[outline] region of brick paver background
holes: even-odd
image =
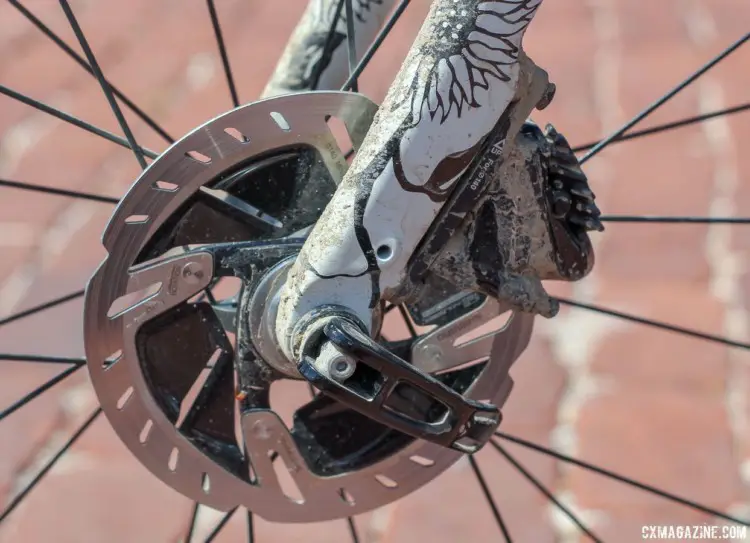
[[[565,310],[555,320],[539,322],[531,346],[512,370],[517,385],[506,408],[502,430],[658,486],[726,512],[750,518],[750,366],[744,352],[577,310]],[[556,100],[537,120],[551,120],[575,143],[590,141],[614,129],[750,27],[750,4],[745,0],[547,0],[527,36],[526,49],[559,86]],[[586,282],[554,288],[577,299],[746,341],[749,335],[750,275],[745,264],[750,244],[742,226],[608,224],[607,232],[597,237],[597,268]],[[229,108],[230,102],[203,0],[79,0],[71,2],[109,79],[176,136]],[[1,541],[118,542],[175,542],[181,539],[191,504],[139,467],[102,418],[0,528]],[[750,139],[748,116],[739,115],[612,147],[586,166],[604,213],[746,216],[750,213],[750,155],[743,147]],[[79,288],[103,256],[99,236],[111,210],[107,205],[0,188],[0,318]],[[139,172],[134,158],[125,150],[0,96],[0,177],[120,196]],[[363,541],[370,543],[501,541],[501,537],[466,461],[401,502],[356,519]],[[702,514],[508,444],[506,448],[606,541],[637,541],[643,524],[716,522]],[[95,81],[20,16],[8,2],[0,8],[0,82],[117,133],[118,128]],[[83,370],[0,424],[0,503],[11,499],[96,404]],[[256,99],[306,2],[255,0],[218,0],[218,7],[243,102]],[[578,542],[577,530],[490,447],[476,456],[516,541]],[[81,302],[77,301],[0,328],[0,352],[81,355]],[[750,49],[745,48],[680,95],[646,122],[653,124],[741,103],[750,98]],[[375,99],[382,97],[430,3],[415,0],[361,80],[361,90]],[[347,528],[343,520],[311,527],[256,522],[257,542],[346,542]],[[62,369],[38,364],[1,362],[0,405],[8,405]],[[28,7],[69,42],[74,43],[57,1],[27,0]],[[130,114],[131,125],[142,145],[163,150],[159,137]],[[245,528],[238,514],[218,540],[243,541]],[[199,517],[198,540],[206,535],[219,514],[205,509]]]

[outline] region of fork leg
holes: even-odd
[[[508,109],[517,97],[523,36],[542,0],[435,0],[418,36],[387,95],[362,146],[338,190],[317,223],[291,271],[282,296],[276,328],[278,341],[289,358],[296,358],[304,330],[294,330],[301,317],[323,305],[336,304],[368,326],[372,321],[372,312],[381,298],[388,299],[406,279],[409,258],[470,165],[481,153],[488,133],[510,129]]]

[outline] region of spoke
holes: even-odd
[[[328,65],[333,51],[338,23],[341,18],[345,0],[339,0],[332,20],[326,38],[320,59],[315,68],[315,72],[312,78],[312,90],[317,90],[324,67]]]
[[[7,408],[0,412],[0,422],[13,413],[31,401],[35,399],[58,383],[62,381],[83,367],[84,367],[84,364],[77,364],[63,371],[53,378],[37,388]]]
[[[225,514],[206,539],[205,538],[205,543],[209,543],[213,541],[217,537],[221,531],[226,525],[233,515],[237,509],[237,506]]]
[[[15,354],[0,354],[0,361],[31,362],[61,364],[85,364],[87,359],[80,357],[61,357],[37,355]]]
[[[1,319],[0,320],[0,327],[20,319],[52,308],[80,297],[84,296],[85,292],[84,290],[80,290],[33,307],[29,309],[20,312]]]
[[[8,0],[11,4],[23,14],[26,18],[91,75],[95,75],[93,71],[87,62],[38,18],[25,7],[16,0]],[[175,140],[160,126],[149,116],[137,106],[119,90],[110,83],[110,87],[115,95],[151,128],[170,144],[174,143]]]
[[[234,108],[239,107],[239,100],[229,60],[220,24],[216,10],[214,0],[207,0],[208,7],[215,36],[227,82]]]
[[[649,106],[609,136],[605,138],[592,147],[580,160],[580,164],[583,164],[626,133],[630,129],[671,99],[681,91],[720,62],[745,43],[750,37],[750,32],[746,34],[704,65],[682,82]]]
[[[199,502],[194,502],[191,512],[184,538],[184,543],[191,543],[192,541],[193,534],[195,530],[197,517],[200,506]]]
[[[26,96],[3,85],[0,85],[0,93],[23,103],[27,105],[92,133],[128,149],[134,149],[126,139],[79,119],[58,109],[39,101]],[[143,148],[138,148],[142,154],[151,158],[155,158],[159,155],[153,151]]]
[[[750,521],[742,520],[709,508],[695,502],[678,496],[661,489],[654,487],[583,461],[563,454],[556,451],[511,435],[497,431],[497,436],[517,444],[582,468],[653,494],[694,509],[701,512],[743,525],[750,526]]]
[[[255,543],[254,525],[254,521],[252,512],[248,510],[246,516],[248,535],[248,543]]]
[[[398,304],[398,309],[403,319],[412,338],[418,337],[418,334],[412,323],[409,315],[404,305]]]
[[[77,191],[61,189],[50,187],[31,184],[15,181],[0,179],[0,186],[9,187],[24,190],[33,191],[57,195],[106,203],[117,204],[119,199],[105,196]]]
[[[614,139],[612,143],[625,141],[682,127],[718,117],[729,115],[744,111],[750,109],[750,102],[742,105],[728,108],[695,116],[659,125],[649,128],[624,134]],[[598,142],[590,142],[572,148],[575,153],[585,151],[596,146]]]
[[[401,305],[397,305],[393,304],[395,305],[390,305],[384,309],[384,314],[387,314],[393,311],[398,309],[400,306]]]
[[[750,218],[726,217],[703,217],[681,216],[640,216],[615,215],[611,216],[600,216],[598,220],[606,222],[641,223],[676,223],[705,224],[746,224],[750,223]]]
[[[356,526],[352,517],[348,517],[347,520],[348,525],[352,543],[360,543],[360,540]]]
[[[468,458],[469,462],[490,508],[503,535],[506,543],[512,543],[512,539],[510,535],[507,527],[502,517],[484,477],[474,457],[470,455]]]
[[[0,523],[6,519],[6,518],[23,500],[36,486],[50,470],[91,425],[103,411],[99,406],[80,427],[75,432],[67,442],[62,447],[44,466],[26,487],[12,500],[4,511],[0,515]]]
[[[215,305],[219,304],[218,303],[213,293],[210,288],[208,288],[204,289],[204,293],[206,297],[210,304]]]
[[[543,494],[584,533],[597,543],[601,543],[601,540],[595,535],[564,505],[532,474],[511,455],[507,450],[494,440],[490,440],[490,444],[509,462],[534,486]]]
[[[145,158],[137,144],[128,124],[124,117],[110,86],[104,77],[102,72],[80,26],[79,25],[67,0],[59,0],[60,4],[79,43],[97,80],[98,80],[104,94],[120,126],[142,169],[146,169],[147,165]]]
[[[349,85],[349,89],[354,92],[358,92],[358,81],[357,76],[353,74],[357,64],[354,19],[352,0],[346,0],[346,13],[347,35],[347,44],[349,68],[349,77],[352,81]]]
[[[392,29],[409,4],[410,0],[402,0],[378,34],[373,42],[360,60],[356,67],[340,90],[345,91],[352,89],[358,78],[362,73],[382,43],[389,34]]]
[[[750,344],[740,342],[723,337],[681,327],[616,311],[611,309],[584,303],[562,298],[556,298],[560,303],[610,316],[660,329],[677,333],[684,335],[733,347],[744,349],[750,349]]]

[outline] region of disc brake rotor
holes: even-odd
[[[191,499],[224,511],[240,504],[270,520],[290,522],[321,521],[357,514],[391,502],[427,483],[458,459],[461,453],[403,435],[321,394],[297,409],[290,428],[271,406],[269,388],[275,380],[296,378],[294,366],[283,360],[265,329],[272,316],[275,290],[302,245],[306,229],[316,221],[349,166],[326,121],[335,116],[343,122],[357,150],[378,107],[357,93],[318,92],[280,97],[249,104],[209,121],[173,145],[144,171],[117,208],[102,238],[108,255],[88,284],[85,303],[85,345],[92,382],[108,420],[132,453],[160,480]],[[441,381],[467,397],[502,405],[513,384],[506,372],[528,342],[532,317],[514,313],[504,328],[468,341],[460,338],[507,309],[480,295],[459,292],[437,278],[429,295],[409,309],[416,323],[435,328],[416,340],[381,343],[420,369],[439,376]],[[215,303],[203,293],[218,277],[238,275],[243,285],[238,297]],[[274,464],[282,460],[301,495],[290,497],[277,476]]]

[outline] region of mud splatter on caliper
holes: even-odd
[[[593,268],[594,254],[587,232],[604,230],[599,220],[600,212],[594,201],[595,197],[567,140],[549,124],[544,132],[534,122],[525,122],[506,160],[497,160],[491,167],[488,175],[491,179],[486,193],[458,230],[445,243],[445,248],[431,265],[430,270],[454,285],[485,293],[523,311],[551,317],[557,313],[559,306],[544,290],[542,280],[579,280]]]

